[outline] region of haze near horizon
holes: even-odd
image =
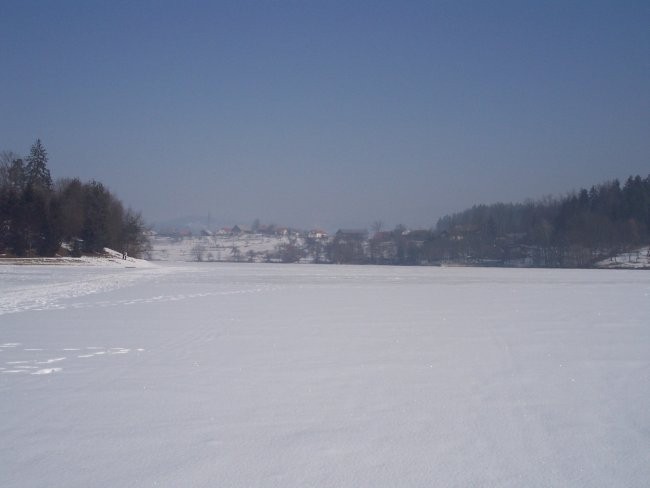
[[[257,1],[176,3],[163,1],[101,4],[82,2],[6,2],[0,8],[1,114],[0,149],[25,154],[36,137],[47,146],[53,176],[100,180],[150,222],[209,213],[216,222],[267,222],[306,227],[369,226],[372,221],[429,227],[441,216],[476,204],[535,198],[634,174],[650,173],[650,3],[637,1],[521,2],[337,2]]]

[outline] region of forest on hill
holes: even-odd
[[[0,153],[0,255],[21,257],[26,256],[44,256],[65,255],[79,256],[83,253],[100,253],[107,247],[122,251],[137,256],[146,250],[147,244],[143,220],[140,214],[128,209],[101,183],[96,181],[85,183],[76,178],[53,181],[47,165],[48,159],[47,152],[41,141],[37,140],[31,147],[29,155],[24,158],[10,151]]]
[[[366,252],[349,253],[352,242],[341,235],[343,252],[333,252],[334,261],[363,261],[375,263],[420,264],[453,263],[487,265],[557,267],[587,267],[602,259],[650,244],[650,177],[630,176],[623,185],[617,179],[574,192],[562,197],[549,197],[536,201],[530,200],[523,203],[500,203],[489,205],[477,205],[464,211],[441,218],[434,229],[410,231],[400,227],[390,232],[377,232],[368,241]]]
[[[529,258],[534,265],[557,267],[572,266],[587,266],[599,259],[647,244],[650,239],[650,176],[643,178],[637,175],[629,177],[622,186],[617,179],[574,192],[561,198],[547,198],[537,202],[531,201],[520,204],[501,204],[476,206],[463,212],[440,219],[437,225],[438,233],[447,235],[459,245],[448,248],[448,252],[458,257],[466,255],[501,261],[517,258]]]

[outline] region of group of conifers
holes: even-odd
[[[51,256],[68,253],[74,255],[102,252],[107,247],[123,251],[127,249],[130,255],[138,255],[146,249],[147,245],[143,220],[140,214],[124,208],[121,202],[100,182],[92,181],[85,183],[76,178],[53,181],[47,165],[48,160],[47,151],[40,140],[36,140],[25,158],[7,151],[0,154],[0,255],[21,257],[26,256]]]

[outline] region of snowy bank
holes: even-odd
[[[84,266],[111,267],[134,268],[149,268],[157,266],[147,260],[130,257],[123,259],[121,253],[108,248],[104,248],[105,254],[96,256],[66,257],[43,257],[21,258],[4,258],[0,259],[0,265],[61,265]]]
[[[608,269],[650,269],[650,245],[633,251],[621,253],[613,257],[601,261],[596,264],[596,267]]]

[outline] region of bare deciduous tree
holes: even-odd
[[[194,245],[191,250],[191,254],[197,262],[202,262],[204,258],[205,248],[201,243]]]

